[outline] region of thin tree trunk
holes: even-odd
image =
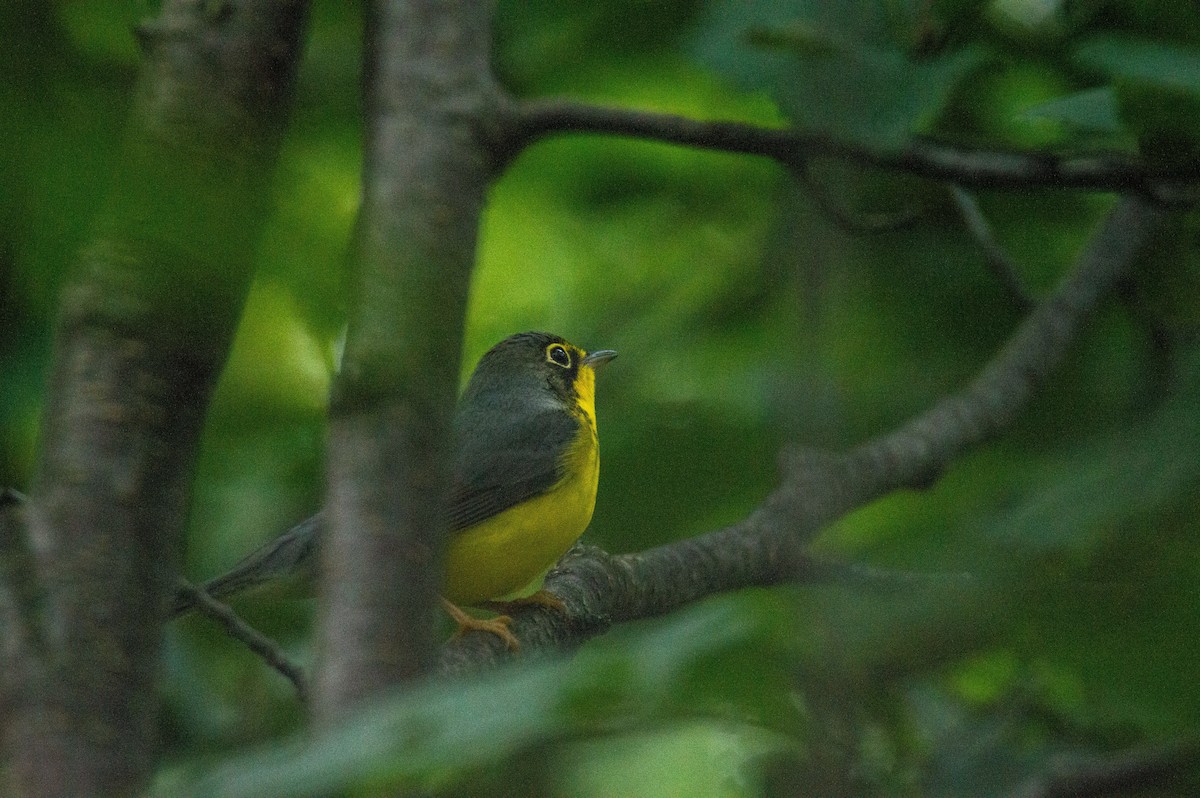
[[[472,0],[375,1],[368,4],[364,73],[366,142],[362,200],[352,260],[355,287],[345,359],[332,396],[328,464],[327,536],[322,550],[323,582],[318,624],[319,656],[314,705],[319,722],[328,722],[382,688],[427,672],[435,661],[434,619],[444,535],[440,509],[446,483],[448,433],[459,374],[464,315],[480,215],[491,170],[484,136],[498,98],[489,71],[490,5]]]

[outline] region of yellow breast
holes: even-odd
[[[598,484],[599,458],[594,408],[594,371],[586,366],[580,370],[575,386],[579,400],[580,434],[562,455],[563,478],[548,491],[455,534],[448,547],[443,595],[454,604],[472,605],[482,601],[504,597],[528,585],[556,562],[584,532],[593,514]]]

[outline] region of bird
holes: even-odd
[[[454,419],[454,445],[451,485],[443,513],[449,534],[443,569],[442,604],[457,626],[456,635],[474,629],[497,635],[509,649],[519,649],[519,641],[509,628],[511,617],[505,614],[482,620],[466,613],[461,606],[506,610],[514,605],[530,603],[562,609],[562,600],[543,590],[513,601],[500,601],[526,587],[551,567],[581,537],[593,515],[599,480],[599,449],[595,405],[596,372],[618,354],[610,349],[587,352],[555,334],[533,331],[509,336],[492,347],[480,359],[458,401]],[[201,590],[216,599],[312,569],[324,521],[320,512],[244,558],[227,573],[203,584]],[[190,592],[178,591],[170,614],[177,615],[191,608],[194,598]]]

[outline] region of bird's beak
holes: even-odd
[[[581,363],[596,369],[616,357],[618,353],[614,350],[597,350],[589,353],[582,359]]]

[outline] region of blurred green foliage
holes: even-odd
[[[740,796],[796,790],[815,795],[1003,795],[1062,753],[1093,753],[1195,733],[1200,714],[1197,508],[1200,504],[1200,269],[1196,215],[1183,216],[1137,265],[1118,302],[1094,319],[1063,370],[1008,436],[966,457],[927,492],[892,495],[838,522],[815,543],[821,553],[892,567],[971,575],[891,588],[844,584],[720,597],[673,617],[616,631],[570,660],[526,663],[464,686],[434,686],[387,703],[326,741],[299,750],[277,743],[302,722],[287,684],[204,620],[190,617],[167,629],[164,794],[372,794],[405,782],[451,794]],[[622,352],[598,387],[605,466],[590,540],[618,552],[644,548],[738,520],[772,488],[779,443],[845,446],[886,429],[967,381],[1021,319],[958,218],[944,186],[832,162],[811,163],[812,180],[846,215],[915,214],[913,224],[865,235],[843,229],[772,162],[600,136],[553,138],[523,153],[491,190],[465,340],[465,369],[498,338],[535,327]],[[562,93],[598,102],[808,129],[882,148],[919,133],[957,144],[1066,152],[1114,148],[1168,164],[1195,158],[1200,118],[1200,18],[1191,2],[964,0],[630,2],[500,2],[494,60],[505,84],[521,97]],[[345,310],[343,260],[359,194],[358,5],[318,1],[255,284],[213,409],[197,476],[186,570],[197,578],[213,575],[320,505],[324,405]],[[131,27],[154,4],[15,1],[0,11],[0,140],[0,483],[24,486],[30,477],[57,290],[103,199],[139,59]],[[1032,293],[1046,295],[1066,270],[1112,198],[1059,191],[978,193],[979,202]],[[306,662],[311,602],[243,600],[237,609]]]
[[[196,796],[327,795],[364,782],[381,791],[391,785],[454,786],[462,769],[485,771],[487,780],[503,782],[508,758],[535,745],[557,746],[562,735],[605,738],[636,728],[639,722],[661,723],[676,717],[722,717],[733,705],[739,717],[725,719],[725,733],[745,757],[763,746],[767,729],[776,728],[777,746],[789,721],[777,698],[786,691],[790,676],[781,642],[795,636],[788,604],[765,596],[747,596],[719,604],[708,604],[683,611],[669,623],[659,622],[635,633],[620,634],[584,649],[572,660],[541,661],[515,671],[493,671],[467,683],[433,683],[383,701],[353,721],[307,746],[288,745],[233,761],[193,785]],[[552,784],[620,777],[548,772],[539,775]],[[164,774],[164,794],[179,795],[179,785]],[[697,783],[696,774],[680,774],[680,784]],[[709,733],[716,738],[721,725],[712,723]],[[728,682],[734,691],[712,689]],[[688,732],[698,734],[694,722]]]

